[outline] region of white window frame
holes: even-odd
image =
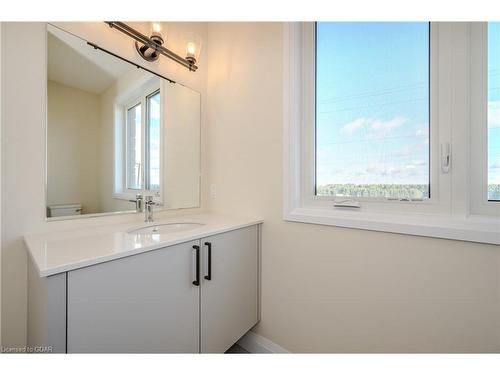
[[[487,27],[487,22],[475,22],[470,24],[470,97],[471,107],[470,116],[471,164],[477,167],[471,169],[470,181],[471,187],[471,211],[476,214],[483,214],[500,216],[500,202],[488,201],[488,160],[487,156],[488,146],[487,139],[488,81],[488,53],[487,49],[488,43],[487,38],[488,34]]]
[[[145,172],[147,152],[145,145],[146,143],[147,99],[159,91],[161,96],[162,94],[159,82],[155,81],[152,83],[145,84],[131,93],[126,101],[122,99],[120,102],[115,104],[115,119],[114,154],[115,158],[114,167],[114,183],[113,198],[117,199],[128,200],[135,199],[137,194],[149,195],[153,196],[155,202],[162,203],[162,187],[160,182],[160,190],[150,190],[145,188]],[[141,104],[141,118],[142,156],[143,163],[141,171],[141,189],[131,189],[127,187],[127,153],[126,151],[128,118],[127,113],[128,109],[138,104]],[[163,139],[163,120],[161,120],[160,131],[160,158],[162,157]],[[160,181],[162,181],[162,169],[160,160]],[[163,117],[162,108],[160,105],[160,116]]]
[[[142,190],[144,179],[144,158],[145,154],[143,145],[145,141],[144,138],[145,131],[144,130],[144,113],[145,109],[143,97],[138,97],[133,100],[123,107],[123,118],[125,119],[124,126],[124,138],[123,147],[125,155],[123,166],[123,172],[125,179],[124,181],[123,192],[134,195],[138,192]],[[140,183],[141,187],[137,189],[129,188],[128,185],[128,156],[127,147],[128,149],[128,140],[129,120],[128,111],[136,106],[140,106],[141,110],[141,138],[142,142],[141,149],[141,157],[143,161],[140,172]]]
[[[338,209],[333,207],[333,197],[314,197],[314,102],[315,98],[314,23],[285,23],[284,28],[284,77],[284,103],[283,107],[284,131],[284,211],[283,215],[285,220],[371,230],[499,244],[499,216],[474,215],[470,209],[469,194],[469,142],[468,138],[469,122],[468,81],[469,23],[431,23],[431,84],[430,88],[431,106],[431,198],[420,202],[397,202],[378,199],[360,199],[361,209]],[[447,143],[453,152],[451,170],[446,174],[441,168],[440,148]]]

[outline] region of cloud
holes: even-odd
[[[376,120],[371,124],[371,129],[384,132],[389,131],[398,128],[404,124],[408,121],[408,119],[401,117],[394,117],[394,118],[388,121],[384,121]]]
[[[397,116],[387,121],[378,119],[366,118],[358,118],[344,125],[340,130],[341,133],[351,135],[357,131],[361,129],[365,129],[373,132],[377,135],[381,134],[385,135],[389,133],[393,130],[399,127],[408,122],[407,118]]]
[[[371,164],[365,168],[365,172],[368,174],[382,176],[413,176],[427,173],[427,168],[421,168],[427,166],[427,162],[423,160],[418,160],[406,164],[400,165],[388,165],[385,163],[377,163]]]
[[[426,123],[424,123],[419,125],[415,134],[415,135],[419,137],[424,136],[428,136],[429,130],[428,124]]]
[[[346,124],[339,131],[343,134],[347,134],[351,135],[352,134],[358,130],[365,127],[371,120],[370,119],[362,118],[358,118],[353,121]]]
[[[496,161],[498,162],[495,162],[489,166],[489,169],[500,169],[500,161]]]
[[[428,162],[427,164],[427,161],[421,160],[420,161],[416,161],[412,163],[415,166],[427,166]]]
[[[414,143],[404,145],[397,150],[391,153],[392,154],[389,155],[398,157],[405,156],[410,156],[421,153],[424,148],[427,145],[421,142],[416,142]]]
[[[329,166],[324,168],[320,168],[318,175],[318,184],[323,185],[331,183],[348,183],[371,184],[424,184],[428,183],[428,167],[425,161],[416,160],[408,163],[377,161],[372,162],[367,165],[363,165],[363,163],[355,163],[347,167],[337,167]]]
[[[488,128],[499,128],[500,126],[500,100],[496,101],[489,101],[488,104]]]

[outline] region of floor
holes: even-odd
[[[224,353],[226,354],[250,354],[250,353],[240,346],[237,344],[235,344]]]

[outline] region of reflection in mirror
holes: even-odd
[[[136,194],[150,195],[165,209],[199,207],[200,175],[200,96],[198,92],[160,77],[92,47],[85,41],[66,32],[49,25],[47,31],[48,66],[47,71],[47,216],[56,219],[85,214],[99,214],[135,210]]]

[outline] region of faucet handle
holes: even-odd
[[[164,205],[161,203],[156,202],[153,200],[153,196],[150,195],[145,197],[145,204],[152,206],[156,206],[159,207]]]
[[[145,222],[149,222],[147,223],[153,222],[153,206],[162,206],[162,204],[153,201],[153,196],[150,195],[145,197],[145,203],[144,201],[146,215],[145,216]]]

